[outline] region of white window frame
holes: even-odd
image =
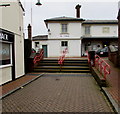
[[[91,27],[89,26],[85,26],[85,35],[90,35],[91,33]]]
[[[62,23],[61,26],[61,33],[68,33],[68,24],[66,23]]]
[[[12,43],[10,42],[6,42],[2,41],[1,43],[5,43],[10,44],[10,64],[2,65],[0,65],[0,70],[2,68],[9,67],[13,66],[12,55]]]
[[[61,41],[61,47],[69,47],[68,46],[68,41]],[[67,42],[67,46],[65,46],[65,42]],[[64,42],[64,45],[62,46],[62,42]]]
[[[39,47],[40,43],[39,42],[35,42],[35,48],[38,47]]]

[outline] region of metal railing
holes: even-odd
[[[41,59],[42,61],[44,54],[43,48],[42,50],[41,48],[40,53],[36,54],[36,55],[33,60],[34,65],[35,65],[39,62],[40,62]]]
[[[63,50],[62,56],[59,57],[58,62],[59,66],[60,65],[61,67],[64,62],[65,56],[68,50],[66,47],[65,50]]]
[[[110,65],[105,62],[105,60],[103,60],[100,56],[96,55],[95,56],[95,66],[104,77],[103,77],[105,81],[107,77],[107,75],[109,75],[111,70],[110,69]]]

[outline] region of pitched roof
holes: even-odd
[[[25,9],[24,9],[22,4],[20,0],[18,0],[18,2],[23,11],[24,13],[25,11]]]
[[[64,17],[57,17],[44,20],[45,22],[52,21],[84,21],[84,19],[80,18],[68,17],[62,16]]]
[[[33,42],[34,41],[39,40],[47,40],[48,39],[48,35],[40,35],[32,37]]]
[[[87,20],[83,22],[81,23],[83,24],[118,24],[118,20]]]

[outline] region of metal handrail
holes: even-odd
[[[39,62],[41,62],[39,61],[43,59],[44,51],[45,50],[41,49],[39,54],[36,54],[36,55],[33,60],[34,65]]]
[[[88,63],[90,63],[90,55],[88,54],[88,50],[87,53]]]
[[[62,57],[61,55],[58,60],[58,64],[62,65],[64,61],[66,53],[67,53],[68,49],[66,47],[64,51],[63,49]]]
[[[104,77],[104,80],[106,80],[107,75],[109,75],[111,71],[110,66],[109,64],[105,62],[106,61],[101,58],[99,57],[101,56],[95,55],[95,66],[100,72]]]

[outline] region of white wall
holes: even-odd
[[[15,37],[14,47],[15,49],[15,72],[16,78],[17,78],[24,75],[24,46],[23,29],[23,11],[18,2],[18,0],[2,0],[1,2],[0,0],[0,4],[10,4],[10,6],[8,7],[4,7],[0,8],[0,20],[2,20],[2,22],[0,22],[0,28],[5,29],[3,30],[7,30],[14,33]],[[3,82],[1,83],[4,83],[11,80],[12,78],[11,74],[12,70],[11,72],[11,67],[6,68],[2,68],[2,74]]]
[[[10,4],[10,6],[6,7],[4,7],[0,8],[1,11],[2,9],[1,13],[2,11],[2,15],[0,15],[1,16],[3,17],[0,17],[1,20],[2,18],[2,25],[1,23],[0,28],[7,29],[5,30],[10,30],[10,31],[15,33],[18,34],[23,35],[23,13],[22,9],[19,5],[18,0],[1,0],[5,2],[0,2],[2,4]],[[21,31],[20,29],[21,27]]]
[[[59,57],[61,54],[61,47],[60,49],[61,42],[58,40],[54,40],[56,41],[52,40],[48,42],[48,57]]]
[[[15,45],[16,43],[15,48],[15,70],[16,78],[17,78],[24,75],[24,47],[23,49],[24,45],[24,42],[23,37],[16,35],[15,38]]]
[[[68,46],[69,52],[67,56],[70,57],[81,57],[81,40],[69,40],[69,48]]]
[[[39,44],[41,45],[39,45],[41,49],[42,45],[47,45],[48,47],[48,57],[58,57],[62,55],[62,50],[63,48],[61,46],[61,41],[68,41],[68,54],[67,52],[66,57],[80,57],[81,55],[81,40],[50,40],[46,41],[40,41]]]
[[[80,22],[78,23],[76,22],[72,23],[74,22],[69,22],[68,25],[68,32],[66,33],[61,33],[61,23],[48,23],[48,27],[50,30],[51,35],[48,34],[48,38],[51,39],[56,39],[60,38],[64,39],[69,38],[67,39],[71,38],[75,38],[80,39],[81,35],[82,35],[81,32],[81,23]]]
[[[98,25],[92,24],[94,25],[90,25],[90,36],[93,37],[117,37],[118,33],[118,28],[117,24],[113,25],[107,25],[109,24],[103,25]],[[103,33],[103,27],[109,27],[110,28],[109,31],[110,29],[109,33]],[[82,32],[85,37],[85,27],[84,25],[82,31],[84,32]]]
[[[12,80],[11,76],[12,78],[12,67],[3,67],[5,68],[1,68],[0,71],[0,85]]]

